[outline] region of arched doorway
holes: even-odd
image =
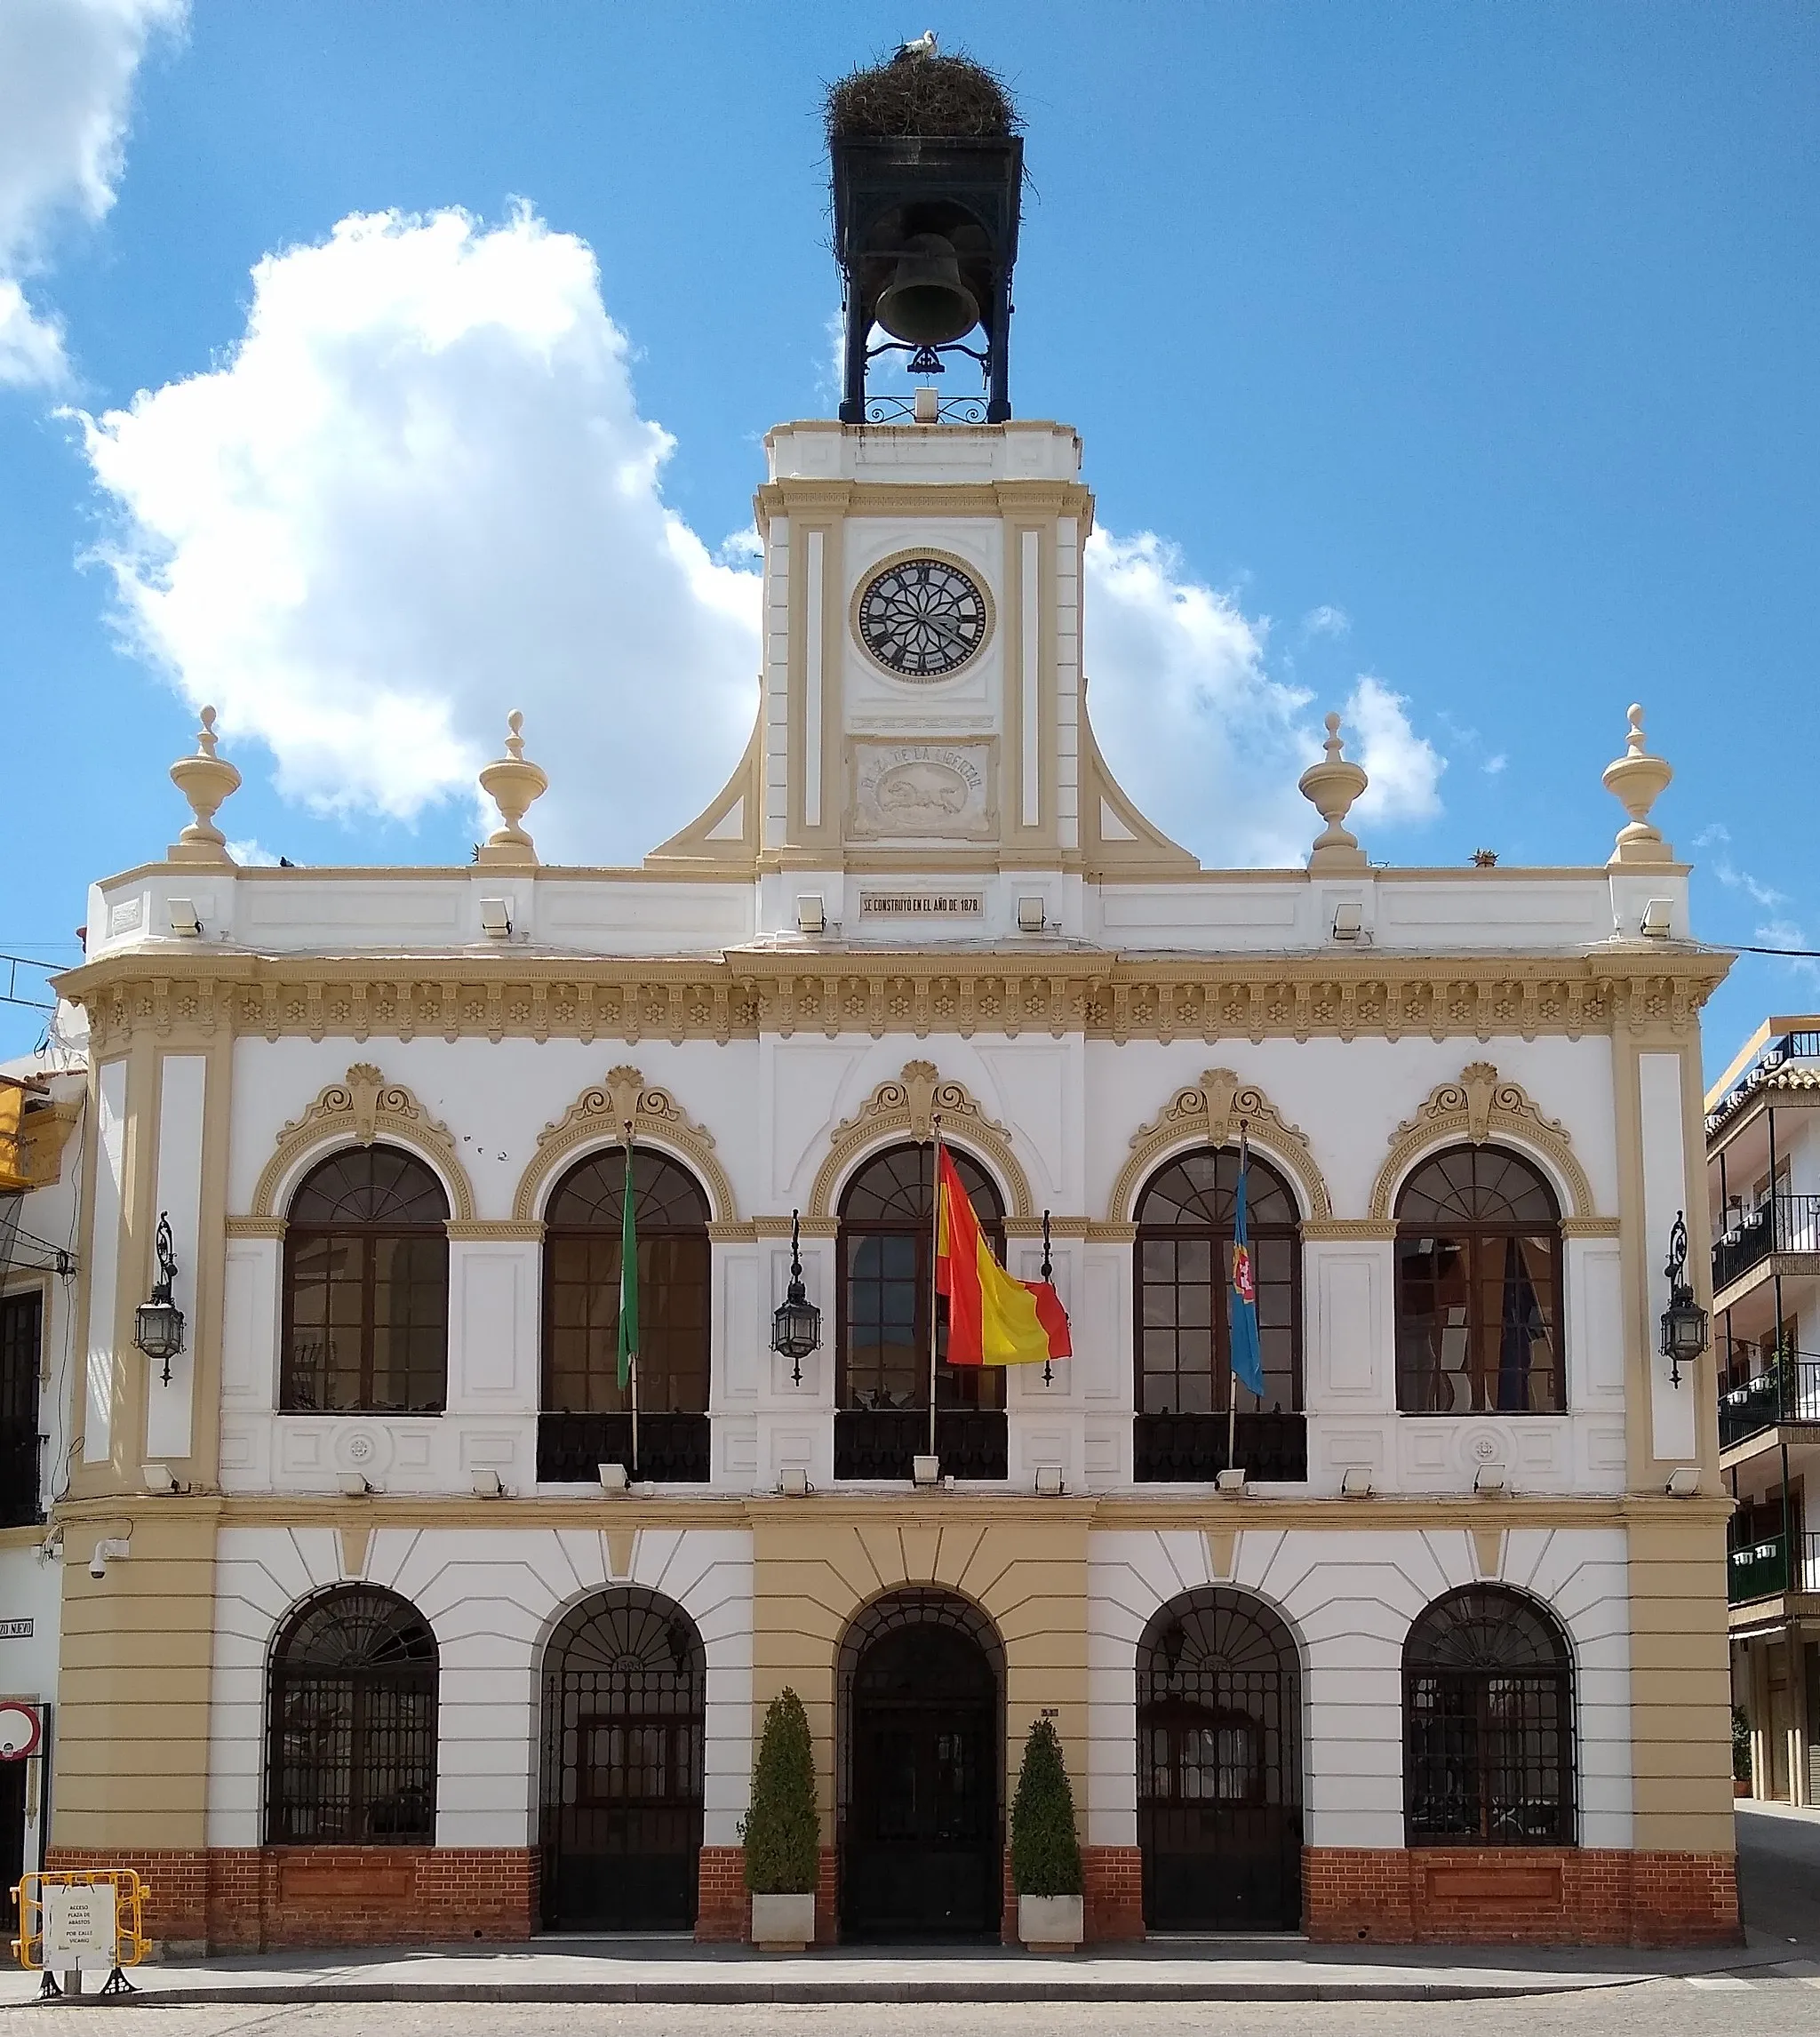
[[[546,1929],[690,1929],[696,1921],[702,1825],[705,1661],[700,1635],[682,1609],[649,1591],[626,1586],[583,1602],[564,1618],[547,1643],[544,1659],[540,1822],[542,1921]]]
[[[876,1602],[856,1619],[842,1646],[840,1666],[842,1757],[838,1823],[840,1923],[843,1938],[967,1937],[998,1934],[1002,1904],[1002,1758],[1004,1741],[1002,1650],[989,1621],[965,1600],[938,1591],[906,1591]]]
[[[1145,1928],[1161,1931],[1296,1929],[1301,1918],[1300,1688],[1296,1646],[1281,1619],[1263,1602],[1243,1593],[1214,1587],[1185,1595],[1160,1609],[1147,1626],[1138,1653],[1138,1825]]]

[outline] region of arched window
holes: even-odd
[[[1137,1206],[1136,1352],[1138,1374],[1137,1406],[1139,1416],[1201,1415],[1227,1410],[1233,1394],[1229,1312],[1239,1158],[1235,1146],[1188,1152],[1166,1163],[1142,1190]],[[1253,1155],[1249,1157],[1247,1186],[1248,1228],[1255,1280],[1265,1391],[1257,1403],[1241,1387],[1241,1407],[1289,1411],[1300,1407],[1300,1235],[1296,1200],[1280,1174]]]
[[[1570,1658],[1565,1638],[1551,1616],[1536,1602],[1501,1587],[1478,1586],[1457,1591],[1429,1606],[1413,1625],[1404,1650],[1406,1840],[1409,1845],[1569,1846],[1575,1842],[1574,1792],[1575,1762]]]
[[[963,1477],[1002,1478],[1006,1475],[1005,1386],[1002,1369],[946,1364],[946,1303],[933,1295],[933,1147],[906,1145],[886,1150],[868,1161],[848,1183],[840,1209],[835,1469],[838,1477],[896,1478],[911,1475],[913,1456],[929,1450],[931,1309],[936,1339],[936,1444],[944,1472]],[[1005,1253],[1002,1199],[992,1178],[970,1155],[953,1146],[946,1148],[978,1213],[983,1232],[1002,1263]]]
[[[290,1201],[285,1234],[283,1361],[279,1407],[289,1411],[441,1411],[446,1402],[449,1202],[440,1182],[424,1162],[395,1147],[375,1144],[339,1151],[308,1172]]]
[[[430,1627],[410,1603],[389,1592],[362,1585],[332,1590],[299,1606],[281,1631],[270,1658],[267,1842],[276,1845],[363,1844],[432,1845],[435,1839],[438,1655]]]
[[[630,1392],[619,1385],[617,1369],[627,1153],[622,1146],[595,1153],[567,1171],[553,1192],[546,1210],[544,1408],[575,1413],[613,1413],[630,1409]],[[675,1160],[649,1147],[635,1147],[633,1168],[638,1259],[638,1397],[641,1415],[700,1414],[707,1410],[710,1361],[710,1254],[707,1199],[695,1178]]]
[[[849,1409],[923,1408],[929,1406],[930,1309],[936,1299],[932,1292],[933,1158],[930,1146],[903,1146],[874,1156],[852,1178],[842,1200],[840,1219],[841,1306],[839,1407]],[[1003,1371],[1000,1368],[949,1367],[939,1354],[937,1373],[938,1407],[998,1407],[1003,1405]],[[955,1146],[947,1150],[979,1217],[983,1232],[1001,1262],[1004,1257],[1003,1206],[997,1186],[980,1164]],[[938,1306],[936,1330],[938,1354],[946,1353],[946,1304]]]
[[[1559,1203],[1551,1186],[1532,1162],[1507,1149],[1484,1145],[1455,1147],[1432,1156],[1411,1173],[1396,1201],[1398,1406],[1407,1413],[1555,1412],[1566,1406],[1560,1339],[1562,1308],[1562,1253]]]

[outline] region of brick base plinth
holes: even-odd
[[[1741,1943],[1734,1856],[1599,1849],[1306,1849],[1303,1856],[1306,1935],[1321,1942],[1457,1943],[1657,1945],[1721,1945]]]
[[[700,1855],[698,1920],[694,1935],[698,1942],[746,1942],[750,1936],[751,1898],[746,1887],[743,1848],[703,1846]],[[823,1849],[819,1857],[816,1906],[816,1942],[824,1945],[837,1943],[835,1856],[831,1849]]]
[[[122,1852],[52,1848],[44,1865],[54,1871],[130,1866],[149,1888],[145,1911],[147,1934],[162,1944],[223,1952],[363,1945],[525,1940],[537,1928],[537,1860],[524,1849],[323,1847]]]
[[[1088,1942],[1142,1939],[1146,1936],[1143,1914],[1143,1879],[1141,1850],[1135,1847],[1083,1847],[1082,1860],[1085,1900],[1084,1926]]]

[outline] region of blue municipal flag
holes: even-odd
[[[1247,1206],[1248,1146],[1241,1131],[1229,1314],[1232,1370],[1236,1380],[1261,1399],[1264,1392],[1264,1376],[1257,1306],[1255,1274],[1249,1242]]]

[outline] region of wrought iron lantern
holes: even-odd
[[[793,1362],[793,1384],[802,1384],[801,1361],[818,1348],[821,1338],[821,1313],[807,1298],[800,1257],[800,1212],[793,1210],[791,1276],[785,1299],[774,1311],[772,1350]]]
[[[1709,1342],[1709,1318],[1706,1311],[1699,1306],[1686,1279],[1687,1238],[1684,1213],[1679,1211],[1671,1234],[1669,1257],[1664,1269],[1670,1284],[1670,1298],[1660,1322],[1660,1347],[1662,1354],[1671,1359],[1671,1384],[1679,1387],[1682,1363],[1692,1364],[1706,1351]]]
[[[174,1302],[172,1290],[177,1269],[168,1212],[161,1212],[156,1235],[156,1250],[159,1269],[149,1300],[137,1306],[134,1343],[153,1362],[162,1362],[162,1381],[168,1385],[171,1380],[171,1360],[183,1350],[184,1314]]]

